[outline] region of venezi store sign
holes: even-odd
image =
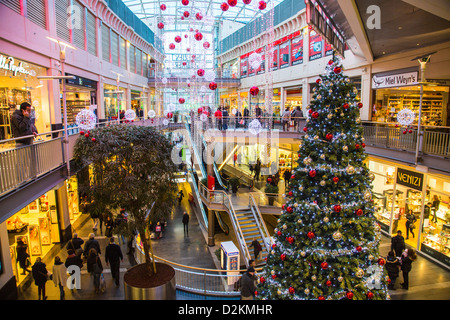
[[[397,184],[403,185],[410,188],[420,191],[422,191],[424,175],[421,173],[411,171],[400,168],[397,168],[397,178],[396,180]]]

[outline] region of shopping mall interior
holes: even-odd
[[[270,299],[335,299],[450,300],[450,3],[446,0],[421,1],[409,0],[304,0],[0,0],[0,300],[35,300],[41,298],[31,268],[42,260],[51,273],[56,255],[66,261],[68,246],[75,233],[86,243],[93,232],[100,245],[107,290],[99,295],[85,264],[81,270],[81,290],[64,289],[66,300],[127,300],[135,298],[190,300],[240,300],[244,294],[240,287],[250,267],[256,270],[252,300],[270,293]],[[175,294],[166,296],[166,290],[138,294],[123,280],[128,271],[146,262],[147,246],[140,234],[124,238],[119,232],[107,233],[105,222],[91,211],[95,195],[85,192],[84,186],[93,187],[98,177],[96,163],[79,165],[80,144],[102,143],[101,131],[112,127],[151,127],[171,142],[175,187],[184,194],[162,220],[154,220],[146,230],[156,261],[172,266],[176,274],[170,282]],[[336,232],[318,233],[330,243],[341,243],[334,252],[329,244],[313,248],[314,231],[323,221],[300,227],[301,222],[315,220],[315,208],[332,219],[325,206],[324,190],[338,188],[338,180],[347,177],[360,185],[357,193],[342,206],[344,212],[363,200],[369,213],[363,217],[375,221],[357,236],[360,275],[351,273],[362,285],[349,284],[323,264],[316,277],[298,263],[295,284],[287,284],[280,268],[287,267],[286,255],[273,262],[282,248],[313,260],[329,251],[333,257],[349,254],[357,259],[344,242],[354,238],[342,222]],[[416,255],[408,281],[401,268],[396,282],[383,275],[392,240],[401,231],[404,239],[403,257],[414,251]],[[105,253],[111,237],[120,245],[124,258],[120,264],[118,286],[114,288],[112,267],[106,264]],[[309,178],[328,167],[334,177],[324,173],[308,200],[299,200],[303,190],[301,172],[309,172]],[[119,205],[105,204],[105,213],[115,219],[122,213],[133,215]],[[327,142],[340,143],[348,140],[335,157],[331,147],[318,157],[320,146]],[[61,298],[61,291],[48,279],[46,296],[53,301]],[[312,212],[307,220],[288,218],[299,209]],[[289,245],[308,228],[308,238],[290,249]],[[182,223],[184,211],[190,215],[188,235]],[[351,197],[350,181],[337,191]],[[367,265],[379,267],[380,273],[363,273]],[[377,234],[372,242],[360,235],[364,232]],[[336,94],[339,86],[348,90],[347,96]],[[375,282],[390,284],[382,289],[373,287]],[[322,118],[316,111],[326,108],[328,115]],[[262,249],[255,260],[255,241]],[[29,126],[22,133],[18,121]],[[323,166],[313,163],[327,158]],[[326,279],[325,286],[314,279]],[[368,180],[371,189],[362,188]],[[357,288],[370,287],[369,293]],[[331,98],[336,102],[320,103]],[[335,130],[334,136],[324,130]]]

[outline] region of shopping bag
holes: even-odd
[[[104,277],[103,272],[100,277],[100,289],[102,293],[105,292],[106,288],[106,281]]]

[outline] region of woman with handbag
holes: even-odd
[[[96,295],[98,292],[99,294],[100,288],[100,278],[103,271],[103,268],[100,257],[97,255],[97,251],[94,249],[90,249],[88,258],[87,259],[87,270],[93,277],[93,281]]]
[[[67,283],[67,270],[64,263],[61,260],[59,256],[56,256],[54,261],[54,265],[52,271],[52,279],[55,285],[55,286],[59,286],[60,292],[60,299],[64,301],[65,297],[64,287]]]
[[[37,257],[35,263],[32,267],[32,274],[35,281],[35,284],[38,288],[38,300],[41,300],[41,296],[42,296],[42,300],[46,300],[47,296],[45,295],[46,291],[45,285],[47,281],[49,276],[48,274],[48,270],[46,269],[46,265],[42,262],[41,261],[41,257]]]
[[[28,253],[28,245],[23,242],[23,240],[19,239],[18,238],[16,248],[17,260],[19,263],[20,268],[23,270],[22,275],[26,275],[26,271],[30,273],[32,271],[28,269],[30,262],[29,258],[30,256]]]

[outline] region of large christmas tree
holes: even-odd
[[[286,201],[274,235],[274,242],[256,292],[256,298],[263,299],[388,299],[387,280],[384,274],[383,267],[385,260],[379,257],[380,228],[375,219],[371,183],[373,178],[363,161],[365,160],[363,130],[360,124],[360,109],[363,105],[357,102],[356,97],[358,92],[347,76],[343,75],[342,64],[335,57],[328,62],[325,74],[318,79],[311,104],[308,108],[309,115],[299,151],[298,167],[293,171],[289,190],[285,191]]]

